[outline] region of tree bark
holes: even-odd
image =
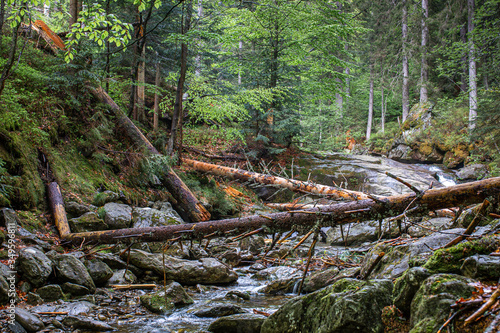
[[[422,32],[421,47],[422,57],[421,61],[420,98],[420,103],[422,104],[428,102],[428,92],[427,88],[428,80],[428,74],[427,51],[427,47],[429,35],[429,31],[427,23],[428,17],[429,15],[428,0],[422,0]]]
[[[160,96],[158,92],[159,91],[155,92],[154,101],[154,109],[153,126],[153,130],[156,131],[158,130],[158,122],[160,110],[159,108]],[[157,57],[156,69],[155,84],[158,90],[160,87],[160,61],[158,55],[158,53],[156,53]]]
[[[416,205],[417,209],[412,212],[424,213],[433,210],[481,202],[491,195],[497,197],[500,193],[500,177],[443,188],[427,190],[419,199],[415,194],[409,194],[387,197],[382,200],[376,200],[371,199],[341,203],[313,209],[254,216],[189,224],[158,227],[123,229],[69,234],[64,239],[80,245],[83,241],[91,243],[108,243],[157,242],[178,239],[186,240],[193,239],[202,239],[206,236],[213,237],[221,236],[226,237],[232,234],[239,234],[253,230],[261,229],[260,233],[270,233],[287,231],[298,225],[308,228],[312,228],[319,222],[321,227],[335,226],[355,221],[359,221],[384,218],[401,214]]]
[[[368,120],[367,125],[366,140],[369,141],[370,139],[372,126],[373,118],[373,112],[374,92],[374,81],[372,75],[370,75],[370,84],[369,97]]]
[[[384,133],[385,133],[385,113],[384,104],[385,100],[384,95],[384,88],[382,85],[381,90],[381,132]]]
[[[244,181],[252,180],[259,183],[266,184],[276,184],[294,191],[330,196],[335,199],[360,200],[369,198],[365,193],[342,189],[318,184],[313,184],[296,180],[268,175],[237,169],[211,164],[188,159],[182,159],[184,164],[200,171]]]
[[[475,48],[475,44],[473,36],[474,34],[474,22],[475,0],[468,0],[468,31],[469,53],[469,131],[473,131],[476,125],[477,111],[477,84],[476,71]]]
[[[65,237],[67,235],[71,233],[68,223],[63,200],[58,184],[56,182],[52,182],[47,186],[48,192],[48,197],[50,206],[54,216],[55,224],[58,230],[61,237]]]
[[[160,177],[162,183],[171,194],[177,202],[173,203],[174,207],[185,220],[195,222],[210,220],[210,213],[205,209],[188,188],[176,174],[172,169],[165,170],[165,174]],[[160,154],[156,149],[147,139],[126,115],[122,112],[118,106],[100,86],[99,88],[91,89],[92,94],[102,102],[109,105],[116,119],[117,125],[122,128],[130,139],[139,146],[146,148],[149,154]]]
[[[146,71],[145,67],[146,65],[145,61],[146,53],[146,46],[144,42],[140,52],[140,58],[138,67],[137,80],[138,83],[137,88],[137,120],[140,122],[145,122],[146,118],[145,113],[145,77]]]
[[[403,75],[402,98],[402,122],[406,121],[409,111],[409,72],[407,50],[408,36],[408,32],[407,15],[408,17],[407,8],[407,1],[403,0],[402,27],[402,36],[403,70]]]
[[[70,31],[72,25],[77,22],[78,16],[78,0],[70,0],[69,7],[69,15],[70,13],[69,23]]]

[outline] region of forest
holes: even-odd
[[[162,332],[496,332],[500,331],[500,0],[375,0],[0,0],[0,319],[0,328],[14,332],[133,331]]]

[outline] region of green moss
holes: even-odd
[[[459,273],[463,259],[476,254],[488,254],[495,251],[500,245],[500,236],[496,235],[491,236],[487,236],[474,240],[463,242],[446,249],[440,249],[434,252],[434,253],[424,266],[426,268],[433,273]]]
[[[35,212],[27,211],[18,211],[16,212],[20,220],[20,223],[22,227],[31,232],[34,232],[39,231],[43,229],[45,224],[46,224],[46,220],[43,217],[40,212],[34,211]]]

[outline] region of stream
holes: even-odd
[[[350,155],[331,153],[322,156],[311,156],[294,162],[293,173],[301,179],[328,185],[334,184],[351,190],[362,191],[378,195],[392,195],[411,192],[408,188],[396,180],[387,176],[384,172],[388,172],[404,179],[422,190],[428,189],[431,185],[435,187],[450,186],[455,184],[454,174],[438,165],[411,165],[401,163],[381,157]],[[253,273],[248,266],[235,268],[239,276],[236,283],[224,286],[185,287],[187,291],[194,300],[194,304],[174,310],[170,315],[140,314],[129,319],[116,321],[113,326],[122,332],[206,332],[208,326],[217,318],[200,318],[192,313],[202,308],[225,304],[233,304],[239,306],[250,314],[255,310],[273,314],[282,304],[297,295],[291,293],[283,295],[269,295],[259,292],[269,281],[256,280],[251,277]],[[242,292],[250,294],[250,300],[227,298],[226,295],[232,292]],[[333,248],[323,243],[317,251],[332,252]],[[133,304],[139,308],[138,293]],[[109,305],[110,306],[124,306],[123,302]],[[336,251],[346,251],[348,248],[340,249],[336,246]],[[145,291],[135,291],[140,294]]]

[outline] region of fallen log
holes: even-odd
[[[206,221],[210,219],[210,214],[197,199],[190,190],[183,182],[170,167],[159,179],[165,187],[171,194],[176,201],[173,205],[177,212],[188,222],[195,222]],[[149,154],[156,155],[161,155],[158,151],[148,140],[128,117],[123,113],[119,107],[105,91],[100,87],[90,89],[91,93],[98,99],[109,106],[115,117],[118,126],[124,129],[128,137],[138,146],[146,148]]]
[[[158,242],[172,240],[202,239],[206,236],[212,237],[225,236],[261,229],[261,233],[270,233],[288,231],[297,226],[301,226],[311,228],[318,223],[322,227],[339,225],[355,221],[359,221],[384,218],[401,214],[411,208],[414,214],[418,212],[425,215],[431,210],[446,208],[478,203],[492,196],[498,197],[500,193],[500,177],[488,179],[445,188],[431,189],[424,192],[419,198],[413,193],[388,197],[381,199],[370,199],[340,203],[318,208],[246,217],[179,225],[156,227],[100,231],[69,234],[64,239],[77,244],[84,242],[93,243],[109,243]]]
[[[318,184],[314,184],[306,182],[274,176],[268,175],[227,167],[206,163],[189,159],[183,158],[182,162],[191,167],[199,171],[207,172],[213,174],[245,181],[252,180],[259,183],[266,184],[275,184],[289,189],[295,191],[306,193],[310,193],[318,195],[327,195],[335,199],[340,199],[357,200],[368,199],[368,195],[361,192],[352,191]]]
[[[47,186],[48,194],[49,204],[54,216],[55,224],[58,230],[61,237],[62,238],[71,233],[70,228],[68,223],[63,200],[58,184],[56,182],[52,182]]]

